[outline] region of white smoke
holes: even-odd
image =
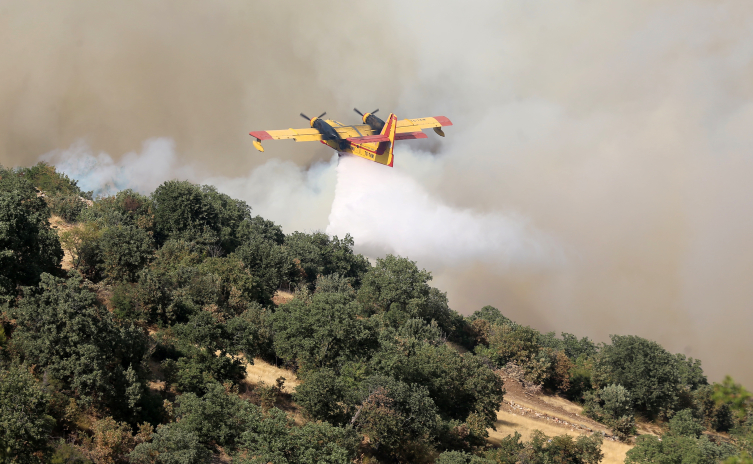
[[[66,150],[56,150],[41,156],[40,160],[56,165],[57,170],[78,181],[79,187],[85,191],[93,191],[95,196],[111,195],[125,189],[132,189],[143,194],[148,194],[166,180],[173,178],[195,178],[193,166],[181,165],[176,154],[174,141],[169,138],[153,138],[144,142],[141,153],[129,152],[115,161],[109,154],[102,152],[95,154],[84,140],[79,140]]]
[[[201,183],[217,186],[218,190],[235,198],[245,200],[252,208],[254,213],[280,224],[285,232],[323,230],[327,225],[327,215],[335,193],[337,154],[327,162],[314,163],[307,168],[298,165],[291,161],[283,161],[272,159],[243,176],[235,177],[209,177],[201,179]]]
[[[174,179],[215,186],[221,192],[245,201],[252,207],[254,213],[275,221],[287,231],[324,229],[335,189],[337,155],[333,156],[329,162],[313,164],[307,168],[299,166],[291,161],[281,161],[273,158],[264,164],[236,177],[209,176],[206,166],[196,163],[181,163],[172,139],[163,137],[150,139],[144,142],[141,153],[130,152],[120,157],[116,162],[110,154],[102,152],[95,154],[85,141],[79,140],[67,149],[53,151],[41,156],[40,160],[54,165],[57,170],[78,181],[79,187],[85,191],[92,191],[95,197],[111,195],[125,189],[131,189],[147,196],[165,181]]]
[[[413,164],[408,160],[418,156],[406,150],[401,153],[394,169],[347,155],[341,156],[337,171],[337,186],[326,233],[342,236],[349,232],[354,238],[359,250],[375,258],[390,252],[417,260],[421,266],[433,268],[478,261],[499,265],[544,263],[559,255],[544,234],[533,229],[522,216],[514,214],[481,213],[448,205],[432,195],[401,166]],[[422,161],[431,165],[428,154]]]

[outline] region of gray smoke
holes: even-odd
[[[362,250],[377,254],[391,250],[412,257],[434,272],[436,285],[447,291],[452,307],[466,314],[490,303],[509,316],[543,330],[567,331],[605,341],[610,333],[631,333],[657,340],[671,350],[699,357],[713,380],[727,373],[751,385],[753,374],[742,359],[752,350],[753,265],[753,198],[748,191],[753,172],[753,3],[746,0],[575,2],[478,1],[471,6],[455,2],[212,2],[83,1],[72,4],[5,2],[0,8],[0,65],[0,164],[32,164],[43,153],[68,149],[82,137],[101,165],[137,174],[147,152],[144,141],[163,136],[174,141],[174,160],[161,160],[137,182],[145,189],[152,179],[183,178],[215,182],[221,190],[245,198],[257,212],[283,224],[287,229],[351,230]],[[318,144],[266,143],[263,155],[251,148],[248,131],[305,125],[296,114],[323,111],[344,122],[357,122],[352,106],[366,111],[377,107],[404,117],[446,114],[455,123],[444,138],[402,142],[391,174],[344,161],[338,168],[330,150]],[[395,202],[394,209],[357,208],[354,175]],[[118,175],[106,177],[117,187]]]

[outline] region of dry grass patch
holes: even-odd
[[[558,407],[568,412],[568,413],[581,415],[583,410],[582,406],[563,398],[556,396],[547,396],[543,395],[538,397],[540,401],[542,401],[553,407]]]
[[[516,432],[520,433],[525,441],[529,440],[534,430],[539,430],[550,436],[568,434],[576,438],[582,434],[568,427],[564,427],[538,420],[533,418],[510,413],[502,410],[497,413],[497,420],[495,423],[496,431],[490,429],[488,441],[493,444],[498,445],[505,436],[512,435]],[[632,446],[625,443],[608,440],[604,440],[602,447],[602,451],[604,454],[603,464],[610,464],[623,463],[627,452]]]
[[[294,299],[295,295],[291,292],[282,290],[278,290],[275,294],[272,299],[273,303],[278,306],[289,302]]]
[[[246,361],[246,381],[251,384],[256,385],[263,383],[268,386],[274,386],[278,377],[285,377],[285,382],[283,388],[283,393],[291,394],[295,392],[295,388],[301,383],[292,371],[275,366],[259,358],[255,358],[252,365]]]
[[[59,236],[63,233],[74,228],[75,225],[67,222],[59,216],[55,215],[51,215],[50,220],[50,224],[53,229],[55,229]],[[62,260],[61,265],[64,270],[69,270],[73,268],[73,259],[71,254],[68,250],[64,249],[64,256]]]

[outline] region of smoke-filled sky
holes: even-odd
[[[528,1],[423,2],[111,1],[82,0],[77,2],[5,1],[0,6],[0,163],[7,166],[33,164],[43,157],[79,179],[83,187],[104,192],[129,187],[148,192],[169,177],[215,184],[220,190],[247,201],[255,212],[282,224],[286,231],[321,229],[341,236],[350,231],[360,251],[375,257],[390,252],[406,255],[434,273],[434,284],[448,293],[452,307],[465,315],[490,303],[512,318],[542,330],[566,331],[605,342],[610,334],[636,334],[658,341],[672,351],[700,358],[713,381],[728,373],[751,386],[753,377],[746,355],[753,349],[753,194],[753,4],[749,0],[588,2],[560,0]],[[445,115],[455,122],[443,140],[428,131],[429,139],[398,144],[394,170],[352,158],[339,158],[320,143],[266,142],[264,154],[253,149],[248,131],[305,126],[298,113],[327,114],[346,123],[359,121],[352,107],[405,117]]]

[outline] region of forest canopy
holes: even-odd
[[[238,462],[405,462],[472,463],[553,462],[596,463],[602,459],[602,436],[548,436],[538,432],[525,441],[515,434],[494,445],[487,441],[505,394],[501,372],[514,372],[527,389],[561,395],[583,405],[584,414],[608,426],[617,439],[636,442],[627,462],[655,462],[659,455],[676,456],[666,462],[716,462],[726,459],[745,459],[753,450],[751,395],[731,379],[710,385],[698,360],[669,352],[657,343],[632,335],[612,335],[610,343],[596,343],[585,337],[542,332],[515,322],[490,305],[464,317],[450,308],[446,294],[431,285],[432,275],[408,258],[390,255],[371,260],[355,252],[353,237],[332,237],[322,232],[285,232],[274,222],[253,214],[250,206],[210,187],[168,180],[147,196],[128,190],[96,199],[49,165],[40,164],[32,168],[0,169],[0,455],[4,462],[203,463],[220,457]],[[256,360],[285,368],[297,377],[295,389],[284,376],[269,384],[250,384],[246,370]],[[665,425],[664,437],[636,436],[636,418]],[[727,432],[729,442],[711,442],[705,432]],[[55,230],[49,220],[54,216],[66,227]]]

